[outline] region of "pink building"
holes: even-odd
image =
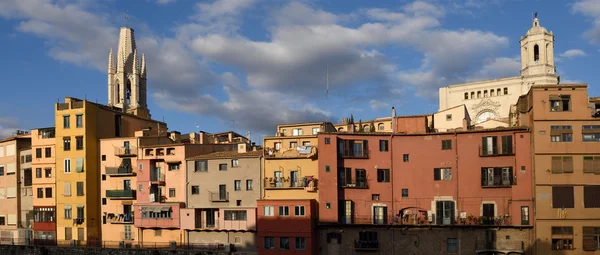
[[[321,133],[319,137],[321,155],[332,155],[319,158],[319,172],[321,189],[319,193],[320,209],[320,222],[329,222],[371,224],[424,224],[530,225],[532,221],[530,210],[532,205],[530,141],[528,129],[493,129],[450,133],[408,134],[393,135],[361,133],[347,134]]]

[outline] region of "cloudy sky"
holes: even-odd
[[[295,1],[273,0],[139,0],[133,1],[1,0],[0,5],[0,42],[3,52],[0,62],[2,90],[0,94],[0,137],[19,129],[53,126],[53,104],[66,95],[106,103],[108,51],[111,47],[116,49],[119,26],[134,27],[138,49],[147,56],[149,103],[153,118],[166,121],[170,129],[184,132],[199,131],[215,132],[233,129],[242,134],[251,130],[253,140],[259,140],[261,135],[274,133],[276,124],[326,120],[337,121],[352,113],[356,119],[370,119],[389,115],[393,105],[400,115],[431,113],[438,109],[437,89],[442,86],[476,80],[515,76],[519,73],[519,39],[531,26],[533,12],[538,12],[541,25],[554,32],[556,39],[557,70],[563,82],[589,82],[592,95],[599,96],[597,71],[600,39],[600,0],[561,1],[441,0],[422,1],[302,0]],[[325,99],[327,69],[329,73],[329,100]]]

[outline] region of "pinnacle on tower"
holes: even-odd
[[[115,72],[114,66],[114,62],[113,51],[111,47],[109,54],[108,67],[108,73],[111,74]]]
[[[144,78],[146,77],[146,65],[145,54],[142,54],[141,63],[141,77]]]
[[[134,50],[132,65],[132,70],[134,74],[140,73],[139,72],[139,63],[137,53],[137,49]]]

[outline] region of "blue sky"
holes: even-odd
[[[538,12],[541,24],[555,34],[555,51],[557,71],[562,83],[575,82],[589,83],[591,96],[599,96],[597,71],[600,39],[600,0],[558,1],[442,0],[420,1],[301,0],[295,1],[271,0],[215,0],[205,1],[175,0],[99,1],[2,0],[0,4],[0,45],[4,46],[0,66],[3,81],[0,96],[0,136],[6,135],[18,128],[28,129],[53,125],[53,104],[67,96],[85,98],[103,103],[107,101],[107,65],[109,48],[116,49],[119,26],[134,27],[138,49],[147,56],[149,105],[153,118],[166,121],[170,129],[186,132],[201,130],[215,132],[233,129],[239,133],[252,132],[252,139],[259,140],[263,134],[273,135],[277,123],[330,120],[336,121],[351,114],[357,119],[370,119],[389,115],[393,105],[400,115],[431,113],[438,109],[437,92],[438,87],[469,81],[515,76],[519,73],[519,39],[531,26],[533,12]],[[329,65],[329,97],[325,100],[326,74]]]

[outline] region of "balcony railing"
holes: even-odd
[[[198,229],[218,229],[219,227],[219,220],[215,218],[215,219],[212,223],[208,223],[203,221],[196,221],[195,224],[195,228]]]
[[[508,188],[512,187],[512,184],[510,180],[508,179],[495,178],[491,181],[485,182],[482,183],[482,187],[485,188]]]
[[[366,179],[364,180],[353,180],[349,182],[343,183],[339,183],[339,186],[343,188],[348,188],[363,189],[367,189],[369,188],[367,180]]]
[[[498,216],[499,217],[473,216],[469,216],[463,219],[459,217],[450,223],[446,224],[436,224],[435,218],[431,222],[426,213],[421,212],[414,214],[404,214],[402,218],[395,216],[377,217],[366,215],[351,215],[347,218],[343,217],[343,216],[339,218],[339,223],[344,224],[361,224],[384,225],[456,225],[479,226],[492,226],[496,227],[501,226],[512,226],[510,217]]]
[[[301,150],[297,148],[294,148],[286,150],[276,150],[273,148],[266,148],[264,151],[264,157],[267,159],[276,159],[305,158],[309,158],[313,157],[317,155],[317,146],[306,146],[306,150]]]
[[[135,221],[135,226],[141,228],[160,228],[169,229],[178,228],[180,227],[180,223],[179,218],[136,218]]]
[[[315,178],[303,178],[298,181],[290,181],[289,178],[282,178],[277,181],[276,182],[276,178],[264,178],[264,185],[265,189],[303,189],[307,191],[316,191],[318,184],[318,180]]]
[[[121,166],[119,167],[106,167],[105,169],[105,173],[110,176],[130,176],[135,175],[135,172],[133,172],[133,168],[130,166]]]
[[[136,190],[128,189],[124,190],[106,190],[106,197],[110,198],[111,199],[136,199]]]
[[[115,156],[122,157],[135,157],[137,154],[137,147],[133,146],[128,146],[130,147],[116,147],[114,148],[114,152]]]
[[[151,174],[150,179],[151,183],[155,184],[159,184],[164,185],[165,183],[165,174]]]
[[[373,251],[378,250],[379,246],[379,244],[377,240],[372,241],[360,240],[355,240],[354,246],[356,251],[357,250],[368,251]]]
[[[345,151],[342,153],[338,153],[339,157],[349,159],[365,159],[369,158],[369,150],[362,150],[360,151]]]
[[[209,192],[210,200],[212,202],[228,202],[229,200],[229,192]]]
[[[479,149],[479,153],[481,157],[492,156],[511,156],[515,155],[514,149],[511,144],[511,146],[507,146],[505,147],[501,146],[483,147],[480,144]]]
[[[106,218],[107,222],[111,223],[112,224],[130,224],[134,223],[134,220],[132,215],[130,214],[122,214],[108,213]]]

